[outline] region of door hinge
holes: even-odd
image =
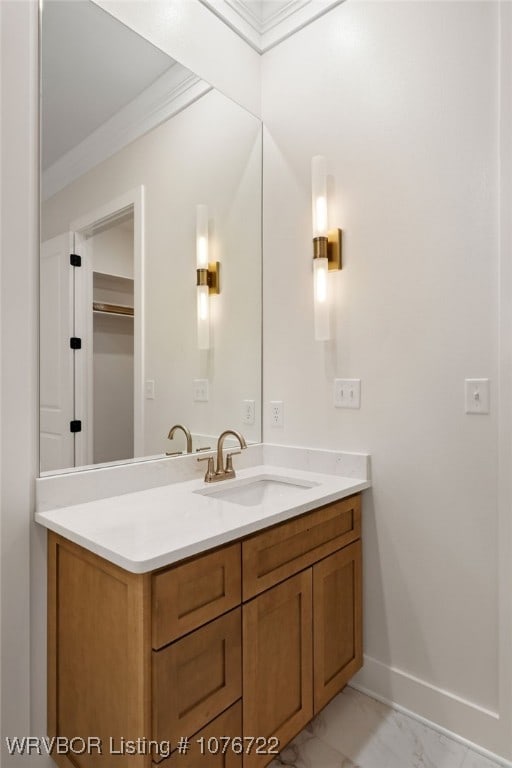
[[[77,350],[81,349],[82,345],[82,342],[81,338],[77,337],[71,337],[70,340],[70,348],[73,350]]]
[[[77,254],[70,254],[70,265],[74,267],[81,267],[82,261],[81,256]]]
[[[81,432],[82,428],[82,424],[81,420],[74,420],[70,422],[70,432],[73,433]]]

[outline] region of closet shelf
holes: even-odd
[[[93,302],[93,312],[97,313],[121,316],[132,317],[134,316],[134,308],[131,306],[114,304],[102,302]]]
[[[99,281],[109,280],[120,281],[124,281],[129,284],[134,284],[134,278],[126,275],[107,272],[97,271],[99,270],[93,270],[93,278]]]

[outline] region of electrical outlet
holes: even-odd
[[[276,427],[282,427],[284,424],[284,413],[283,415],[284,406],[283,401],[271,401],[270,406],[271,426]]]
[[[155,381],[153,380],[146,380],[145,383],[145,398],[148,400],[154,400],[155,398]]]
[[[194,379],[193,382],[193,398],[194,402],[207,402],[209,399],[209,384],[208,379]]]
[[[361,402],[361,379],[334,379],[334,405],[338,408],[344,408],[359,409]]]
[[[255,420],[255,400],[242,400],[242,423],[248,425],[253,425]]]
[[[488,378],[483,379],[465,379],[465,410],[466,414],[489,414],[490,390],[490,383]]]

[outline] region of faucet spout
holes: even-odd
[[[246,449],[247,445],[244,436],[235,430],[227,429],[221,433],[218,439],[217,448],[217,458],[216,471],[215,473],[218,479],[223,479],[227,477],[234,477],[235,475],[233,468],[224,468],[223,453],[223,449],[225,438],[230,435],[234,437],[238,440],[241,449]]]
[[[168,436],[169,440],[173,439],[174,433],[175,435],[176,430],[181,430],[184,434],[186,438],[186,453],[192,453],[192,436],[188,428],[180,424],[175,424],[170,430]]]
[[[231,479],[235,477],[235,471],[232,464],[232,456],[242,451],[235,451],[227,454],[226,461],[226,465],[224,468],[223,451],[224,441],[227,436],[231,435],[238,440],[241,449],[246,449],[247,445],[245,439],[237,430],[227,429],[220,434],[217,445],[217,462],[214,470],[213,457],[204,457],[198,458],[198,461],[208,460],[208,468],[205,477],[205,482],[215,482],[227,479]]]

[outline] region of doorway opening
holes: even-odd
[[[70,223],[70,231],[43,244],[41,256],[41,472],[125,460],[144,455],[143,377],[144,373],[144,189],[140,187]]]

